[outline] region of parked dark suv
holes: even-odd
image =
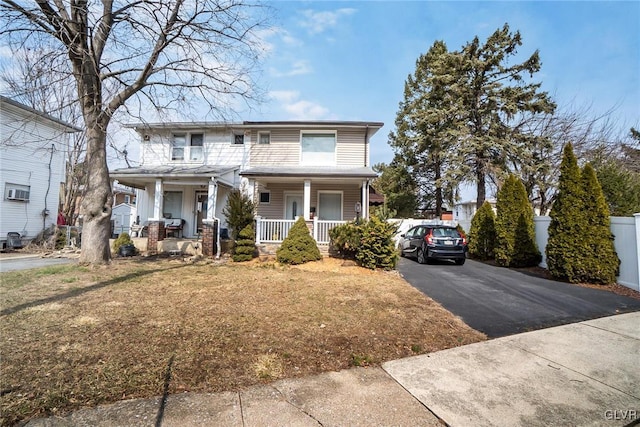
[[[407,256],[416,258],[419,263],[424,264],[429,262],[434,259],[449,259],[454,260],[457,265],[464,265],[466,258],[466,237],[457,231],[455,227],[439,225],[419,225],[411,228],[406,233],[402,234],[398,245],[401,256]]]

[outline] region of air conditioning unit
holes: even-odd
[[[14,189],[9,189],[7,199],[10,200],[28,201],[29,200],[29,196],[30,194],[28,190]]]

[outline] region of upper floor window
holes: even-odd
[[[239,144],[237,145],[244,144],[244,134],[234,134],[233,137],[233,144]]]
[[[124,195],[124,203],[129,204],[131,203],[131,199],[130,195]]]
[[[204,133],[190,133],[188,134],[174,134],[171,149],[171,160],[176,161],[183,161],[187,159],[190,161],[203,161],[203,151]]]
[[[270,133],[266,132],[259,132],[258,137],[258,143],[261,144],[270,144]]]
[[[336,136],[335,132],[328,133],[314,132],[305,133],[303,132],[301,136],[301,164],[308,165],[335,165],[336,161]]]

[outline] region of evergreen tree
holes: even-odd
[[[503,266],[520,267],[537,265],[542,258],[535,242],[535,232],[533,220],[533,211],[528,199],[525,187],[522,182],[517,176],[510,174],[505,181],[497,196],[496,237],[495,259],[497,264]]]
[[[547,264],[549,271],[555,279],[567,280],[574,283],[580,281],[584,276],[585,270],[582,264],[583,255],[589,251],[586,241],[588,231],[584,206],[584,200],[580,169],[573,151],[573,146],[569,143],[564,147],[557,193],[556,198],[550,213],[551,220],[548,230],[549,237],[546,248]]]
[[[595,166],[597,177],[600,184],[611,215],[614,216],[631,216],[635,213],[640,212],[640,174],[629,170],[618,159],[610,159],[605,162]]]
[[[304,218],[300,217],[294,224],[279,248],[276,250],[277,261],[284,264],[290,264],[295,265],[322,259],[322,257],[315,241],[310,233]]]
[[[511,153],[517,153],[522,163],[536,163],[534,151],[528,148],[540,143],[538,136],[525,132],[523,127],[515,126],[514,120],[525,115],[535,117],[554,112],[556,106],[547,93],[540,90],[541,84],[529,81],[531,77],[542,68],[538,50],[522,63],[510,63],[518,54],[518,47],[523,45],[519,31],[512,33],[507,23],[502,28],[496,30],[482,45],[477,37],[471,42],[464,46],[459,54],[458,68],[462,74],[453,96],[460,99],[462,109],[457,112],[459,118],[458,129],[464,129],[464,134],[459,135],[459,142],[452,165],[460,165],[465,177],[477,185],[477,207],[480,208],[486,198],[486,181],[488,177],[505,170],[507,157]]]
[[[373,186],[383,194],[385,198],[385,209],[392,211],[400,218],[409,218],[414,215],[418,206],[416,198],[417,186],[416,181],[405,167],[399,165],[394,158],[390,165],[380,164],[373,165],[373,170],[381,174],[375,179]]]
[[[239,189],[232,189],[229,194],[227,199],[227,203],[223,210],[223,212],[227,219],[227,222],[231,229],[232,233],[232,239],[237,241],[240,231],[242,230],[248,225],[252,224],[254,220],[254,216],[255,204],[249,196]]]
[[[414,74],[408,76],[404,87],[404,98],[399,107],[395,122],[396,130],[389,135],[389,142],[396,154],[396,163],[408,171],[416,182],[416,194],[421,210],[433,209],[438,217],[442,214],[444,201],[452,201],[454,190],[458,183],[455,179],[448,179],[445,173],[448,163],[449,148],[456,140],[456,135],[452,131],[458,108],[454,107],[457,101],[452,95],[451,85],[455,82],[456,74],[451,72],[454,67],[453,58],[443,41],[436,41],[426,54],[421,55],[416,62]]]
[[[583,254],[583,260],[585,275],[582,280],[590,283],[611,284],[616,283],[616,277],[618,273],[620,262],[614,247],[614,237],[610,230],[610,216],[604,196],[594,170],[590,164],[586,164],[582,171],[582,190],[584,210],[587,215],[587,230],[584,237],[587,241],[588,251]]]
[[[240,231],[238,238],[235,243],[234,250],[232,257],[233,261],[238,262],[249,261],[256,256],[255,232],[253,224],[249,224]]]
[[[485,201],[481,207],[476,212],[472,219],[469,234],[469,241],[468,246],[470,257],[486,260],[494,257],[495,243],[495,214],[491,205],[488,201]]]

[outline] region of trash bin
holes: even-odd
[[[23,248],[23,244],[21,240],[21,236],[20,233],[14,232],[8,232],[7,235],[7,243],[6,245],[8,249],[18,249]]]

